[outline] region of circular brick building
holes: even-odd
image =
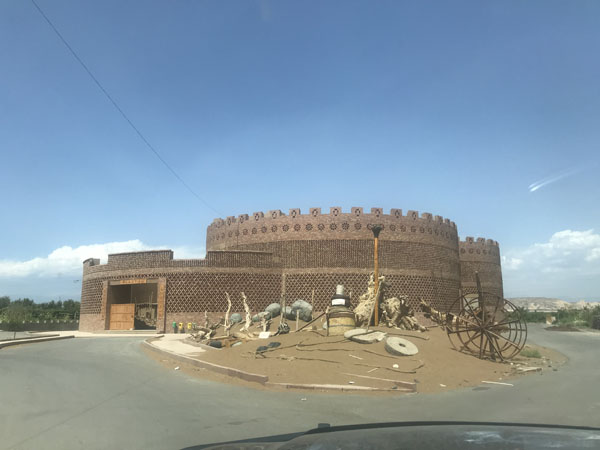
[[[462,294],[475,291],[475,272],[479,272],[484,290],[503,296],[501,268],[498,243],[492,240],[467,238],[460,242],[455,222],[426,213],[393,209],[386,215],[381,208],[373,208],[366,214],[361,207],[345,213],[338,207],[332,207],[326,215],[318,208],[311,208],[308,214],[301,214],[300,209],[291,209],[287,215],[278,210],[214,220],[207,230],[205,259],[177,260],[169,250],[110,255],[106,265],[92,258],[84,262],[80,330],[137,328],[142,323],[138,318],[146,317],[145,326],[155,326],[158,331],[170,331],[172,322],[203,322],[205,311],[216,314],[226,310],[225,291],[235,300],[234,309],[240,309],[239,292],[245,292],[254,310],[260,310],[285,295],[290,300],[301,298],[311,301],[314,295],[315,310],[324,310],[337,284],[343,284],[355,300],[366,291],[368,278],[373,266],[373,235],[370,229],[373,224],[382,224],[379,249],[380,270],[390,285],[387,296],[406,295],[415,307],[421,297],[439,309],[445,310]]]

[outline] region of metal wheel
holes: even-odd
[[[457,350],[468,352],[480,358],[499,359],[503,361],[517,355],[524,347],[527,337],[527,326],[516,306],[507,300],[493,294],[482,292],[480,287],[479,278],[477,274],[478,293],[460,297],[451,307],[449,311],[460,311],[456,313],[448,313],[448,320],[446,326],[446,330],[451,343]]]

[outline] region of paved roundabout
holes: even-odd
[[[0,349],[0,436],[0,449],[143,448],[175,449],[197,444],[300,431],[315,427],[320,421],[338,425],[371,422],[421,420],[458,420],[530,422],[600,426],[600,391],[598,387],[600,368],[600,334],[548,332],[535,325],[530,332],[530,339],[537,344],[554,348],[568,356],[571,360],[558,370],[514,380],[514,386],[482,386],[437,394],[413,394],[389,397],[295,392],[271,392],[203,380],[174,369],[174,365],[149,358],[141,346],[142,338],[81,338]]]

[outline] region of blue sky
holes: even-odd
[[[0,295],[27,296],[42,300],[80,296],[81,259],[114,251],[163,247],[175,248],[177,257],[204,255],[205,229],[214,218],[275,209],[350,206],[413,209],[446,216],[458,223],[460,236],[485,236],[501,242],[506,296],[556,296],[568,299],[600,299],[600,184],[599,180],[600,104],[600,2],[496,1],[485,2],[333,1],[36,1],[76,52],[153,146],[210,207],[193,197],[147,148],[80,66],[29,1],[9,0],[0,3],[0,146],[1,150]]]

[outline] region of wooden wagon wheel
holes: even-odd
[[[527,326],[515,305],[497,295],[481,291],[479,280],[477,275],[478,293],[474,294],[461,296],[452,306],[449,311],[460,311],[448,313],[452,319],[447,321],[446,330],[450,341],[457,350],[464,351],[475,355],[482,359],[487,358],[504,360],[512,358],[522,350],[527,338]]]

